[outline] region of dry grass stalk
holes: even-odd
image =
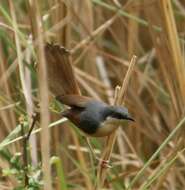
[[[99,70],[100,76],[101,77],[104,84],[106,85],[107,89],[104,90],[106,90],[106,94],[108,99],[109,104],[111,104],[112,105],[114,100],[113,99],[113,92],[111,87],[111,83],[108,76],[107,67],[106,69],[105,64],[103,58],[104,57],[99,56],[96,58],[97,62],[97,66]]]
[[[10,109],[12,108],[8,109],[4,112],[1,112],[0,114],[0,118],[2,119],[6,130],[9,131],[11,130],[11,127],[16,126],[16,121],[15,114],[14,114],[12,109]],[[2,44],[0,44],[0,56],[1,54],[0,59],[0,74],[2,77],[5,72],[6,74],[6,64],[7,66],[6,58],[4,57]],[[9,101],[10,104],[12,101],[11,93],[10,88],[10,84],[8,80],[6,80],[1,83],[0,81],[0,86],[3,90],[6,95],[6,96]],[[1,140],[1,135],[0,137]],[[2,135],[4,134],[0,134]]]
[[[28,103],[28,93],[27,91],[25,78],[24,74],[24,70],[23,57],[21,49],[21,44],[18,33],[18,26],[17,22],[16,15],[15,11],[14,6],[11,0],[8,1],[9,4],[11,16],[12,16],[13,24],[15,39],[17,54],[19,70],[20,80],[21,80],[21,84],[23,91],[23,93],[27,103]]]
[[[99,80],[96,78],[90,75],[88,75],[88,73],[81,70],[82,69],[76,68],[75,69],[75,73],[81,77],[85,78],[83,79],[89,81],[90,82],[98,87],[104,89],[102,90],[107,90],[108,87]]]
[[[67,6],[68,0],[50,0],[49,2],[51,7],[55,8],[50,12],[49,16],[51,17],[51,23],[52,27],[56,29],[57,32],[53,32],[51,29],[51,36],[48,35],[48,37],[47,41],[55,42],[67,48],[70,48],[71,38],[71,13]],[[66,144],[70,142],[69,140],[71,135],[73,134],[69,133],[68,132],[68,128],[67,123],[64,123],[62,129],[61,127],[55,128],[52,132],[52,139],[55,139],[52,149],[53,149],[53,154],[60,155],[61,155],[60,159],[61,159],[63,163],[67,168],[70,164],[69,159],[61,153],[61,139],[66,142]],[[56,115],[52,115],[52,120],[57,120],[61,116]],[[56,183],[59,183],[59,180],[56,180]]]
[[[169,114],[171,119],[170,125],[175,125],[176,120],[176,116],[180,116],[179,102],[181,99],[181,95],[178,88],[177,87],[178,80],[174,80],[174,77],[176,77],[176,72],[175,74],[176,69],[174,67],[173,60],[169,51],[168,43],[167,39],[167,35],[164,31],[160,32],[157,32],[152,29],[152,24],[155,24],[160,26],[164,26],[163,19],[161,11],[158,11],[158,17],[155,16],[155,11],[160,10],[159,3],[158,5],[157,2],[152,6],[145,10],[147,17],[151,23],[150,27],[150,31],[151,35],[156,51],[156,55],[160,63],[159,65],[160,67],[160,71],[161,75],[158,76],[163,82],[167,89],[167,93],[169,93],[169,95],[172,101],[170,102],[170,106],[173,107],[173,113],[169,112],[167,115],[169,118]],[[166,111],[164,109],[164,115]]]
[[[51,7],[54,3],[54,5],[56,8],[55,10],[51,12],[51,19],[52,23],[54,26],[58,24],[59,22],[63,20],[67,17],[69,18],[70,16],[70,12],[68,10],[67,5],[66,7],[65,2],[68,3],[64,0],[57,0],[53,1],[49,1]],[[56,37],[54,39],[57,43],[61,44],[66,47],[69,47],[70,37],[70,25],[68,22],[65,26],[58,29],[56,35],[55,33]]]
[[[116,136],[116,131],[108,137],[107,138],[106,148],[104,150],[102,154],[102,158],[100,162],[99,163],[99,168],[97,172],[97,176],[98,188],[100,188],[104,186],[104,184],[106,177],[107,167],[104,167],[102,163],[102,159],[103,161],[107,161],[109,162],[113,148],[115,142]],[[128,84],[130,80],[132,74],[134,70],[134,68],[136,61],[136,56],[133,56],[130,63],[128,70],[125,77],[123,81],[122,87],[119,90],[119,87],[116,88],[115,94],[114,105],[122,105],[124,102],[124,100],[127,88],[128,88]]]
[[[16,47],[17,53],[18,62],[19,72],[21,83],[22,88],[25,100],[26,107],[29,118],[31,118],[31,117],[33,113],[33,107],[31,90],[31,86],[30,71],[26,68],[25,67],[23,61],[23,54],[21,50],[21,42],[19,38],[18,31],[18,26],[17,22],[16,13],[12,1],[7,1],[9,2],[10,10],[13,21],[13,25],[15,36]],[[30,138],[30,142],[32,145],[32,152],[31,156],[32,156],[33,163],[36,163],[37,161],[37,153],[36,140],[35,136],[32,136],[31,140]]]
[[[50,158],[50,138],[48,126],[50,122],[50,117],[48,107],[49,109],[49,104],[48,102],[49,98],[49,94],[47,80],[46,64],[44,50],[44,40],[42,34],[43,34],[42,25],[41,14],[40,14],[38,2],[35,0],[30,0],[30,8],[33,16],[32,19],[32,23],[34,23],[32,26],[35,36],[38,41],[38,49],[37,53],[38,63],[38,79],[39,83],[40,103],[40,109],[41,125],[42,129],[41,136],[41,143],[42,163],[42,168],[44,179],[44,189],[50,190],[52,189],[51,180],[51,174],[49,162]]]
[[[77,157],[79,161],[83,171],[84,175],[84,180],[85,186],[87,190],[92,190],[93,188],[93,186],[91,180],[89,176],[88,168],[85,160],[84,155],[80,148],[80,145],[79,140],[76,135],[74,131],[71,131],[72,135],[72,138],[74,142],[76,149],[76,151]]]
[[[184,89],[183,91],[184,85],[184,68],[182,55],[180,47],[178,35],[172,8],[171,1],[158,1],[153,7],[146,11],[149,18],[152,23],[159,25],[159,23],[164,30],[160,33],[156,33],[151,29],[151,33],[156,50],[157,55],[160,63],[161,70],[164,76],[164,82],[166,85],[170,94],[173,107],[169,110],[166,112],[160,105],[159,107],[164,116],[167,115],[167,121],[169,128],[173,128],[181,115],[184,111]],[[154,189],[160,189],[168,180],[177,179],[175,170],[173,173],[169,172],[170,166],[163,174],[163,175],[159,177]],[[176,151],[181,145],[176,142],[174,148],[170,150],[173,158]],[[158,18],[155,18],[154,13],[159,6],[159,10]],[[174,185],[177,181],[173,181]],[[172,182],[171,184],[168,186],[172,186]],[[170,122],[168,121],[170,117]]]
[[[165,180],[168,179],[171,175],[170,169],[171,170],[175,171],[177,169],[175,167],[177,166],[174,166],[174,164],[170,166],[158,179],[155,185],[155,189],[160,189],[165,185],[163,184],[167,181]],[[160,167],[161,167],[162,164],[166,162],[165,161],[173,159],[175,156],[176,155],[183,149],[184,144],[183,140],[184,141],[181,137],[178,142],[178,145],[172,149],[170,153],[166,156],[165,160],[163,160],[159,166],[155,169],[155,171]],[[181,158],[182,156],[184,160],[184,155],[182,154],[181,153]],[[171,168],[174,167],[173,169]],[[174,176],[173,173],[172,175]],[[177,172],[173,172],[175,173]],[[180,155],[179,156],[180,158]]]
[[[137,22],[133,20],[129,19],[128,24],[128,55],[130,58],[133,54],[137,54],[138,40],[139,42],[138,36],[139,32],[138,30],[139,26]],[[132,10],[132,8],[129,10],[130,14],[137,16],[139,15],[139,5],[138,7]],[[138,2],[138,4],[140,3],[142,2]],[[133,31],[135,32],[132,32]]]
[[[98,36],[96,35],[102,34],[106,29],[110,27],[119,16],[119,9],[112,18],[108,20],[103,24],[99,27],[93,31],[92,31],[90,35],[85,38],[80,42],[71,50],[71,54],[74,54],[77,50],[81,48],[90,42],[96,37]]]
[[[101,97],[97,94],[91,86],[89,86],[89,84],[79,76],[76,76],[76,78],[79,84],[87,91],[89,95],[96,99],[101,101]]]
[[[91,35],[94,29],[93,9],[92,1],[88,0],[81,3],[79,3],[78,6],[78,12],[81,11],[81,13],[79,16],[77,13],[74,15],[78,15],[78,22],[82,23],[80,25],[82,29],[80,30],[82,31],[80,35],[81,38],[84,39],[89,35]],[[95,65],[96,59],[95,61],[96,53],[96,46],[93,44],[95,43],[89,43],[87,47],[84,48],[83,52],[85,52],[84,59],[83,57],[84,61],[81,63],[81,67],[83,67],[85,71],[96,78],[98,78],[98,74],[96,64]],[[97,88],[96,85],[94,90],[97,91]],[[80,54],[83,55],[83,54],[84,53]]]
[[[8,2],[13,23],[12,23],[14,30],[15,41],[17,53],[18,62],[19,70],[19,74],[22,88],[24,96],[25,99],[27,104],[28,104],[28,100],[27,96],[28,98],[28,93],[26,88],[26,84],[24,76],[24,70],[23,57],[21,49],[21,44],[18,34],[18,27],[16,15],[13,3],[9,0]],[[15,126],[12,126],[13,129],[16,125],[15,123]]]
[[[168,39],[171,56],[173,61],[179,83],[180,92],[183,104],[184,106],[185,102],[185,93],[184,89],[185,83],[185,74],[182,56],[177,30],[175,21],[174,17],[173,12],[171,1],[167,0],[162,0],[160,1],[159,2],[161,7],[161,11],[164,16],[165,19],[163,23],[164,23],[164,28],[166,32]]]
[[[81,86],[83,91],[92,96],[107,101],[108,88],[100,81],[95,79],[97,70],[93,70],[90,77],[86,71],[91,69],[88,60],[94,60],[92,51],[104,58],[106,65],[105,71],[112,86],[122,81],[122,74],[129,65],[126,59],[135,53],[135,49],[140,56],[133,78],[131,88],[128,89],[128,98],[126,103],[137,121],[137,128],[130,127],[120,132],[116,139],[116,150],[110,155],[113,161],[114,169],[107,172],[102,169],[104,172],[114,179],[107,182],[110,186],[123,189],[127,183],[132,184],[132,189],[141,189],[145,182],[147,181],[145,177],[152,177],[168,158],[169,154],[173,160],[175,151],[181,148],[179,144],[179,139],[183,139],[184,134],[180,130],[178,136],[163,150],[159,154],[133,184],[132,179],[144,165],[144,160],[148,160],[155,151],[174,127],[184,112],[184,94],[183,90],[184,82],[184,69],[181,58],[180,51],[184,53],[184,49],[179,50],[179,37],[183,45],[184,29],[185,27],[183,5],[184,0],[177,0],[173,1],[175,6],[171,6],[171,0],[155,0],[138,2],[127,0],[121,4],[116,0],[104,2],[97,0],[87,1],[83,2],[79,0],[74,1],[68,0],[50,0],[46,1],[37,1],[41,5],[44,25],[46,30],[41,34],[44,38],[69,47],[69,42],[72,48],[76,44],[83,48],[73,54],[76,71]],[[24,0],[19,0],[19,3],[11,2],[15,8],[18,30],[13,26],[13,20],[11,15],[11,11],[7,10],[7,5],[6,1],[2,1],[0,8],[1,13],[0,22],[0,54],[1,70],[0,85],[1,89],[0,100],[1,128],[0,138],[4,139],[12,128],[16,126],[16,116],[23,113],[25,116],[27,112],[24,105],[25,101],[22,91],[16,88],[20,85],[19,64],[17,54],[18,50],[15,41],[14,34],[18,32],[20,43],[22,56],[24,58],[31,52],[26,40],[27,36],[34,39],[33,46],[35,47],[41,42],[37,40],[37,23],[35,17],[35,9],[30,7],[26,8]],[[49,130],[56,135],[53,139],[52,153],[56,153],[60,158],[64,164],[65,175],[67,175],[68,184],[77,185],[76,189],[85,188],[93,188],[85,183],[92,184],[91,177],[94,179],[94,172],[90,169],[94,168],[86,157],[88,151],[81,146],[76,134],[72,134],[69,127],[59,127],[59,122],[56,127]],[[184,167],[185,160],[184,155],[180,155],[175,163],[153,182],[151,189],[185,189],[184,174]],[[0,189],[12,189],[18,186],[17,179],[13,176],[6,176],[0,183]],[[16,138],[1,144],[1,148],[8,148],[12,154],[20,150],[16,149],[12,150],[12,144],[16,148],[16,142],[23,137]],[[34,88],[37,80],[32,62],[28,59],[26,60],[30,63],[32,84]],[[118,9],[120,10],[120,17],[113,22],[109,24],[109,20]],[[9,162],[0,159],[0,170],[6,168],[10,167]],[[62,34],[70,24],[70,39],[65,35]],[[93,139],[95,146],[101,147],[102,141]],[[35,1],[31,0],[27,0],[28,5],[35,6]],[[66,148],[68,144],[73,144],[73,152]],[[32,132],[40,134],[43,128],[38,128]],[[84,62],[87,62],[87,70],[82,72]],[[53,183],[56,190],[58,178],[55,178]],[[10,95],[12,99],[7,96],[9,90],[6,85],[10,85]],[[13,111],[14,120],[9,115],[9,110]],[[75,160],[79,161],[79,166],[71,164]],[[149,53],[155,49],[155,52],[150,59]],[[70,160],[66,155],[76,156]],[[65,16],[66,11],[73,17]],[[85,3],[79,9],[79,3]],[[95,84],[97,91],[93,91]],[[35,96],[35,87],[32,92]],[[33,97],[36,102],[38,97]],[[123,5],[125,9],[119,9]],[[64,148],[67,151],[61,153]],[[84,170],[82,164],[86,164]],[[94,26],[98,29],[94,31]],[[136,156],[141,156],[141,160]],[[126,167],[128,172],[124,172]],[[28,21],[32,18],[31,23]],[[88,55],[90,59],[86,59]],[[56,152],[56,148],[60,150]],[[115,90],[110,87],[110,90]],[[139,14],[141,10],[141,17]]]

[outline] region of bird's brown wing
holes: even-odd
[[[59,96],[56,97],[57,99],[58,100],[63,104],[67,105],[71,107],[75,107],[84,108],[88,102],[93,100],[92,98],[84,96],[78,95],[71,95],[73,94],[69,95]]]
[[[86,105],[89,101],[93,100],[92,98],[84,96],[76,95],[67,95],[63,96],[60,96],[56,97],[57,99],[58,100],[63,104],[70,106],[70,109],[66,109],[63,113],[62,111],[62,116],[66,117],[73,123],[77,126],[81,125],[80,124],[80,116],[81,112],[85,109]]]
[[[65,49],[65,48],[58,45],[55,45],[47,43],[45,47],[45,54],[47,67],[48,79],[49,86],[52,93],[56,96],[70,94],[80,94],[80,91],[75,78],[74,72],[72,66],[70,62],[69,54],[70,54],[68,50]]]

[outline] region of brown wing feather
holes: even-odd
[[[64,96],[58,96],[56,97],[58,101],[59,100],[62,103],[71,107],[77,107],[84,108],[89,101],[93,100],[92,98],[84,96],[76,95],[68,95]]]
[[[76,81],[75,78],[74,72],[72,66],[70,62],[69,55],[69,51],[65,49],[65,48],[58,45],[46,44],[45,48],[46,64],[47,64],[48,78],[49,86],[52,93],[56,96],[70,94],[80,94],[80,91]]]
[[[73,123],[77,126],[81,125],[80,124],[80,117],[81,109],[79,108],[74,108],[73,106],[73,108],[65,110],[66,111],[62,112],[62,116],[66,117]]]

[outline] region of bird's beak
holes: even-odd
[[[128,120],[135,122],[135,120],[129,115],[131,114],[128,114],[125,119]]]

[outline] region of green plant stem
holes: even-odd
[[[141,190],[147,190],[153,182],[167,170],[172,164],[176,161],[180,154],[182,154],[185,149],[180,150],[182,151],[177,152],[177,153],[170,161],[169,159],[165,165],[165,163],[156,171],[154,175],[150,176],[142,186],[140,189]]]
[[[144,172],[151,163],[159,154],[169,142],[174,136],[178,130],[182,127],[185,122],[185,116],[177,125],[169,135],[160,146],[157,150],[150,158],[143,167],[137,174],[133,179],[130,184],[126,189],[127,190],[131,190],[133,186],[136,182],[143,174]]]
[[[102,1],[98,0],[92,0],[92,2],[101,6],[109,10],[114,11],[114,12],[119,11],[119,14],[127,18],[134,20],[138,23],[142,25],[143,26],[144,26],[148,27],[149,25],[149,23],[145,20],[131,14],[130,14],[123,10],[119,8],[108,4]],[[161,28],[158,26],[153,25],[152,27],[157,31],[161,31]]]
[[[67,186],[65,178],[65,173],[64,175],[63,169],[62,162],[60,158],[56,156],[53,156],[50,161],[51,166],[52,165],[55,165],[57,171],[57,175],[59,179],[60,190],[66,190],[68,189]]]

